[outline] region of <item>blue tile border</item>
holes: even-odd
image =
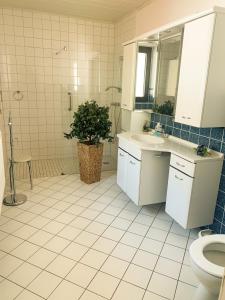
[[[160,122],[164,126],[165,132],[169,134],[182,139],[188,141],[198,144],[203,144],[212,149],[225,154],[225,128],[198,128],[179,123],[173,121],[173,117],[153,113],[151,116],[151,128],[155,128],[157,122]],[[225,234],[225,159],[224,162],[221,177],[219,190],[215,212],[213,224],[207,226],[212,229],[216,232]]]

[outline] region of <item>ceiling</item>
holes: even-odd
[[[94,19],[113,22],[130,13],[139,7],[144,5],[151,1],[143,0],[0,0],[0,6],[14,7],[21,8],[33,9],[41,11],[45,11],[58,14],[63,14]]]

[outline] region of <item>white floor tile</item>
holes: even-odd
[[[42,248],[39,250],[33,255],[29,258],[28,262],[41,268],[45,268],[48,264],[54,260],[57,255],[57,254],[45,249]]]
[[[148,291],[147,290],[144,296],[143,300],[165,300],[166,298],[160,296]]]
[[[187,266],[183,265],[181,269],[181,271],[180,275],[179,280],[183,282],[197,287],[199,285],[199,281],[195,275],[191,267],[189,266]]]
[[[111,226],[116,227],[114,228],[118,228],[122,230],[127,230],[131,223],[131,221],[129,220],[124,219],[119,217],[118,217],[112,222]]]
[[[25,224],[12,220],[9,221],[1,226],[1,231],[11,234],[9,233],[13,233],[23,226]]]
[[[122,278],[129,264],[129,263],[123,260],[121,260],[117,258],[110,256],[109,256],[103,265],[101,269],[101,271],[116,277],[118,278]]]
[[[130,246],[138,248],[140,245],[143,239],[143,237],[139,235],[134,234],[129,232],[126,232],[120,241],[120,242]]]
[[[71,221],[75,219],[75,216],[71,214],[64,212],[63,212],[57,216],[55,220],[56,221],[66,224],[69,224]]]
[[[85,218],[82,217],[78,217],[74,219],[70,224],[70,226],[72,226],[79,229],[85,229],[91,222],[91,221]]]
[[[153,222],[152,225],[152,227],[167,231],[169,231],[171,227],[171,225],[172,223],[168,221],[159,219],[156,218]]]
[[[144,294],[144,290],[131,284],[127,283],[123,281],[119,284],[119,285],[113,297],[112,296],[112,300],[123,300],[127,299],[132,300],[142,300],[143,294]]]
[[[31,243],[25,241],[21,244],[15,249],[11,252],[11,254],[21,259],[26,260],[33,255],[36,251],[40,249],[40,247]]]
[[[181,264],[179,263],[166,258],[160,257],[154,270],[154,271],[161,274],[178,280],[179,274],[180,274]]]
[[[132,223],[130,227],[128,229],[129,232],[133,233],[138,235],[145,236],[149,228],[148,226],[142,224],[136,223]]]
[[[120,208],[113,206],[110,205],[108,206],[104,209],[104,213],[109,214],[115,216],[116,216],[121,212],[121,208]]]
[[[0,284],[0,291],[1,299],[8,300],[14,300],[17,295],[23,290],[23,288],[7,280],[3,280]]]
[[[114,219],[116,217],[108,214],[102,213],[95,219],[95,221],[106,225],[110,225]]]
[[[150,276],[151,278],[152,271],[149,270],[133,264],[130,264],[123,278],[123,280],[140,287],[146,289],[149,282]]]
[[[24,226],[19,228],[18,230],[13,233],[16,236],[21,238],[25,240],[27,239],[37,231],[38,229],[28,225],[24,225]]]
[[[89,290],[106,298],[109,299],[111,298],[113,294],[119,283],[119,280],[112,276],[101,272],[98,272],[97,274],[90,284],[88,288],[88,290]]]
[[[79,298],[83,292],[83,289],[80,287],[74,284],[64,280],[64,281],[61,282],[57,288],[56,288],[48,299],[51,300],[60,300],[64,299],[69,300],[75,300],[79,299]]]
[[[7,252],[9,252],[13,250],[20,245],[23,241],[23,240],[17,237],[10,235],[8,236],[2,240],[0,242],[0,250]]]
[[[44,299],[27,290],[23,290],[22,293],[21,293],[14,299],[19,300],[42,300]]]
[[[104,300],[106,299],[98,295],[87,290],[86,290],[82,296],[81,296],[80,300]]]
[[[99,211],[98,211],[91,209],[87,208],[89,209],[84,210],[83,213],[80,214],[80,216],[86,218],[90,220],[94,220],[99,214]]]
[[[166,276],[155,273],[153,273],[149,284],[148,286],[148,290],[159,295],[167,298],[172,300],[174,296],[176,288],[177,281],[173,279]]]
[[[142,214],[138,214],[136,218],[135,217],[135,222],[145,225],[149,227],[152,223],[154,219],[152,216],[150,216]]]
[[[52,234],[56,234],[60,231],[61,231],[64,226],[65,228],[65,225],[61,223],[54,221],[52,221],[50,222],[43,227],[42,229]]]
[[[189,300],[194,298],[194,295],[196,291],[196,288],[190,285],[180,282],[178,282],[178,284],[175,297],[174,299],[177,300]]]
[[[72,241],[73,240],[81,233],[81,229],[79,229],[68,225],[62,229],[57,235],[61,237]]]
[[[28,241],[35,244],[39,246],[42,246],[50,240],[53,236],[53,235],[47,232],[40,230],[38,231],[28,239]]]
[[[40,274],[42,270],[41,269],[30,264],[25,262],[17,269],[12,273],[10,275],[8,278],[9,279],[15,283],[23,287],[25,287]]]
[[[168,258],[181,263],[183,261],[184,253],[185,253],[184,249],[179,248],[168,244],[165,244],[162,250],[161,255],[162,256],[166,258]]]
[[[186,237],[172,233],[170,232],[167,237],[166,242],[166,243],[182,248],[186,248],[188,239],[188,237]]]
[[[66,279],[84,288],[86,288],[94,277],[96,275],[97,271],[95,269],[82,264],[78,263],[70,272],[66,277]]]
[[[118,242],[121,239],[125,232],[122,230],[112,227],[108,227],[104,233],[101,235],[104,237]]]
[[[55,236],[44,245],[45,248],[51,251],[58,253],[62,252],[70,243],[71,242],[61,237]]]
[[[44,271],[42,271],[42,273],[26,288],[29,290],[39,295],[44,298],[48,298],[53,291],[59,284],[61,282],[61,278],[58,277],[48,272]]]
[[[23,262],[23,261],[13,256],[6,254],[0,261],[0,275],[4,277],[6,277],[12,272],[20,266]]]
[[[74,242],[75,242],[88,247],[91,247],[99,237],[99,236],[92,233],[91,233],[85,231],[81,232],[75,239]]]
[[[96,234],[96,235],[100,235],[106,230],[107,226],[108,225],[104,225],[104,224],[93,221],[93,222],[88,225],[85,229],[85,231],[89,231],[88,232]]]
[[[148,252],[142,250],[138,250],[133,259],[132,262],[133,263],[140,266],[147,268],[151,270],[154,270],[154,268],[157,262],[158,258],[158,256]]]
[[[75,265],[76,263],[75,261],[68,258],[64,257],[60,255],[59,255],[47,266],[46,271],[47,271],[56,275],[64,278],[71,270]]]
[[[140,247],[141,250],[147,251],[157,255],[159,255],[163,247],[163,243],[162,242],[147,238],[144,238],[144,239]]]
[[[66,256],[67,257],[76,261],[80,260],[83,255],[87,252],[88,248],[82,245],[75,243],[72,242],[68,247],[63,250],[62,255]]]
[[[130,262],[134,256],[136,251],[136,249],[132,247],[119,243],[115,248],[112,253],[112,256],[119,258],[126,261]]]
[[[84,256],[81,260],[82,263],[94,268],[99,269],[100,269],[103,264],[108,256],[104,253],[91,249],[84,255]]]
[[[148,239],[149,238],[163,242],[165,241],[168,234],[168,232],[167,231],[163,231],[163,230],[151,227],[150,228],[147,234]]]
[[[48,223],[49,223],[50,220],[47,218],[41,216],[37,216],[37,217],[30,221],[28,224],[29,225],[34,227],[40,229],[46,225]]]
[[[117,244],[115,241],[111,240],[106,238],[100,237],[95,243],[92,247],[92,249],[93,249],[103,252],[107,254],[110,254]]]

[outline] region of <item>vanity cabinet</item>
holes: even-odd
[[[171,153],[169,176],[166,200],[166,212],[179,224],[186,229],[198,227],[210,224],[212,224],[213,220],[217,197],[222,167],[222,160],[204,160],[193,163]]]
[[[147,205],[149,204],[165,202],[167,186],[170,154],[154,151],[146,151],[142,150],[138,151],[134,149],[125,143],[121,142],[119,144],[118,156],[117,179],[117,183],[120,187],[136,205]]]
[[[224,82],[225,74],[225,40],[224,36],[225,20],[225,15],[222,13],[212,13],[189,22],[184,25],[183,41],[177,97],[175,121],[181,123],[197,127],[225,127],[225,86]]]

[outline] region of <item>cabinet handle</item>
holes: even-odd
[[[177,165],[181,167],[185,167],[185,165],[183,165],[178,162],[176,162],[176,166]]]
[[[122,157],[124,157],[124,155],[122,153],[118,154]]]
[[[191,117],[182,116],[183,119],[189,119],[190,121]]]
[[[175,174],[175,178],[181,181],[183,181],[183,178],[181,178],[176,175]]]
[[[132,161],[130,161],[130,164],[134,165],[136,164]]]

